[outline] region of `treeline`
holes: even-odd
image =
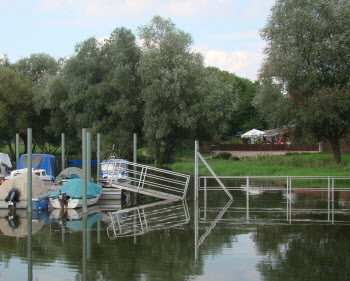
[[[14,63],[5,58],[0,65],[0,139],[2,143],[10,146],[17,132],[25,143],[27,128],[33,128],[33,143],[44,152],[51,153],[60,145],[61,133],[65,133],[67,152],[79,153],[81,145],[81,128],[87,128],[92,134],[99,133],[103,134],[103,146],[109,148],[115,143],[122,157],[130,157],[132,150],[132,134],[138,133],[138,144],[145,144],[157,163],[170,161],[175,150],[196,139],[212,140],[222,135],[233,135],[239,131],[254,128],[263,129],[265,124],[251,103],[258,84],[232,74],[209,66],[205,68],[202,55],[191,50],[193,42],[191,35],[177,28],[170,20],[157,16],[148,24],[138,28],[139,44],[131,31],[123,27],[115,29],[107,39],[100,41],[95,38],[90,38],[76,45],[75,54],[68,58],[57,60],[47,54],[33,54]]]

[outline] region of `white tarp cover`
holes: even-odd
[[[12,166],[10,159],[8,155],[9,154],[1,153],[0,151],[0,164],[2,163],[6,165],[7,167],[11,168]]]
[[[241,138],[249,138],[262,136],[266,134],[264,131],[262,131],[255,129],[253,129],[241,135]]]

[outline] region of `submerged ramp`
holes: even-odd
[[[112,187],[155,197],[162,199],[167,199],[174,200],[185,199],[189,184],[190,176],[183,174],[136,163],[124,161],[126,168],[123,168],[123,172],[127,176],[122,179],[112,179],[104,186]]]

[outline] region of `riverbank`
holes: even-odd
[[[350,155],[342,154],[342,163],[338,165],[334,162],[333,154],[329,153],[293,153],[279,156],[266,155],[253,157],[246,157],[240,160],[233,160],[237,158],[226,160],[207,159],[208,162],[217,175],[224,176],[310,176],[350,176]],[[167,164],[165,167],[177,172],[189,174],[194,174],[194,160],[192,161],[177,161],[171,164]],[[210,175],[210,173],[203,163],[200,162],[199,169],[200,175]]]

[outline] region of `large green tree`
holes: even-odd
[[[253,100],[256,94],[257,88],[259,84],[258,82],[253,82],[249,79],[240,77],[235,74],[212,67],[209,67],[210,70],[218,75],[222,81],[231,85],[232,85],[231,99],[237,100],[236,106],[232,112],[232,114],[230,117],[229,126],[225,134],[232,137],[237,134],[250,130],[254,128],[262,130],[266,129],[267,125],[265,121],[262,117],[260,113],[257,109],[253,104]]]
[[[0,133],[1,131],[0,139],[9,146],[12,158],[14,158],[14,152],[11,146],[11,143],[16,133],[24,134],[27,128],[31,127],[33,119],[31,94],[32,88],[30,81],[26,75],[19,73],[17,73],[13,70],[7,67],[1,67],[0,70]]]
[[[265,50],[266,58],[261,69],[261,86],[256,99],[256,103],[268,119],[273,123],[286,126],[302,135],[312,135],[319,140],[325,139],[329,141],[333,149],[335,160],[338,164],[341,160],[340,154],[339,139],[349,131],[350,111],[350,86],[349,82],[350,64],[349,54],[350,50],[350,0],[278,0],[274,6],[266,25],[262,30],[261,34],[268,44]]]
[[[139,35],[143,45],[139,71],[143,83],[142,98],[144,103],[143,124],[144,137],[155,158],[156,162],[169,160],[175,149],[189,139],[193,139],[197,134],[205,132],[206,136],[218,134],[226,124],[225,119],[230,113],[232,103],[229,94],[231,89],[229,85],[223,82],[214,74],[206,70],[203,64],[203,59],[200,54],[191,52],[192,39],[191,35],[179,29],[170,20],[157,16],[148,24],[139,28]]]
[[[37,109],[40,108],[36,105],[42,103],[41,96],[36,93],[39,90],[37,86],[43,84],[44,77],[57,74],[60,66],[59,61],[47,54],[43,53],[33,54],[28,57],[20,59],[11,66],[17,72],[27,76],[30,81],[33,88],[33,105],[27,108],[32,114],[31,122],[30,126],[33,130],[33,139],[35,146],[38,146],[43,153],[53,153],[58,149],[60,142],[60,138],[56,138],[47,128],[49,125],[51,114],[50,110],[41,108],[42,109],[34,111],[33,107]],[[26,143],[26,132],[20,134],[22,140]]]
[[[136,68],[140,55],[140,50],[136,43],[135,37],[130,30],[123,28],[117,28],[112,33],[109,38],[102,42],[91,37],[76,46],[75,55],[65,61],[62,71],[57,75],[46,75],[40,83],[36,98],[37,110],[49,109],[51,113],[50,126],[49,130],[57,134],[65,132],[67,141],[66,145],[73,150],[79,151],[79,143],[75,140],[80,137],[81,128],[87,128],[93,133],[100,133],[104,135],[103,144],[111,148],[115,142],[122,157],[129,156],[132,149],[132,134],[140,130],[136,124],[140,124],[139,111],[140,103],[139,99],[140,83]]]

